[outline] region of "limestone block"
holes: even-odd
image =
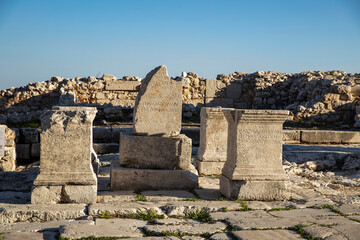
[[[230,98],[207,98],[206,97],[205,102],[206,107],[218,107],[229,108],[233,108],[234,106],[234,99]]]
[[[301,142],[304,143],[309,143],[324,144],[328,143],[347,144],[355,144],[360,143],[360,133],[357,131],[335,131],[317,130],[313,130],[307,131],[303,130],[301,133]]]
[[[147,75],[141,82],[140,90],[137,96],[134,109],[134,132],[138,134],[148,135],[169,136],[176,136],[180,133],[181,127],[182,101],[182,82],[169,78],[166,67],[163,65],[156,68],[149,73]]]
[[[93,129],[93,142],[96,143],[105,143],[112,142],[112,133],[111,128],[108,128],[96,127],[94,128]]]
[[[14,147],[5,147],[4,156],[3,155],[0,159],[0,171],[14,171],[16,168],[16,152]]]
[[[59,101],[58,105],[61,106],[71,106],[75,105],[76,94],[71,92],[67,92],[62,94],[59,96]]]
[[[34,158],[39,158],[40,156],[40,143],[34,143],[32,144],[31,145],[31,157]]]
[[[217,85],[217,80],[215,79],[207,79],[205,80],[206,84],[206,90],[205,94],[206,98],[214,98],[215,96]]]
[[[115,80],[118,78],[116,77],[112,74],[103,74],[102,78],[100,79],[105,80]]]
[[[64,185],[62,191],[62,202],[69,203],[84,203],[86,204],[95,203],[97,198],[97,185],[86,185],[88,186],[80,185]]]
[[[226,162],[227,150],[228,124],[225,115],[224,108],[214,108],[204,107],[201,110],[200,118],[201,116],[200,135],[200,144],[198,152],[198,159],[201,161],[222,162]]]
[[[229,127],[228,132],[227,160],[224,166],[220,180],[220,190],[222,194],[231,199],[254,200],[276,200],[284,199],[285,183],[288,178],[282,167],[282,140],[283,134],[282,129],[282,125],[290,112],[282,110],[257,110],[237,109],[233,110],[227,109],[224,112],[228,122]]]
[[[94,149],[97,154],[105,154],[114,153],[118,153],[119,149],[119,144],[115,143],[94,143],[93,146]]]
[[[125,168],[121,167],[118,162],[111,162],[111,191],[133,190],[137,190],[141,191],[146,190],[189,190],[198,187],[198,178],[196,170],[191,171],[181,170],[163,170],[143,169]]]
[[[30,150],[31,145],[29,144],[16,144],[16,154],[18,159],[28,160],[31,159]]]
[[[109,90],[126,91],[138,91],[141,83],[140,81],[133,81],[115,80],[106,80],[105,90]]]
[[[76,184],[74,185],[97,185],[97,180],[92,168],[91,163],[92,135],[92,122],[96,114],[96,108],[88,107],[53,107],[53,110],[48,111],[43,114],[41,119],[42,123],[41,141],[40,174],[33,184],[37,186]]]
[[[220,175],[224,166],[225,162],[225,161],[218,162],[208,161],[201,161],[197,159],[195,161],[195,166],[199,173],[199,174],[206,175]]]
[[[151,169],[186,170],[190,170],[191,166],[191,139],[182,134],[177,137],[166,137],[144,136],[139,136],[121,133],[120,137],[119,160],[122,167],[133,168]]]
[[[226,97],[227,98],[239,99],[241,97],[242,93],[242,85],[233,83],[227,86],[225,91]]]
[[[49,204],[60,203],[61,201],[62,186],[39,186],[34,188],[31,194],[31,203],[34,204]]]

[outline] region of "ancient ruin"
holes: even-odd
[[[96,109],[89,107],[53,107],[53,109],[46,112],[42,117],[41,147],[40,156],[40,173],[34,181],[34,188],[31,195],[31,202],[35,204],[38,203],[92,203],[96,201],[97,191],[97,179],[91,164],[92,136],[92,123],[96,113]]]
[[[180,133],[181,125],[181,82],[169,78],[167,74],[167,70],[165,66],[159,66],[150,72],[142,82],[135,106],[134,113],[134,133],[126,134],[120,134],[119,162],[112,162],[111,167],[111,191],[124,190],[157,190],[192,189],[198,186],[196,169],[191,165],[191,139]]]
[[[268,72],[221,74],[215,79],[205,79],[191,72],[169,79],[165,65],[152,70],[144,79],[126,76],[120,79],[110,74],[104,74],[100,79],[95,77],[67,79],[56,77],[44,82],[31,83],[27,86],[0,91],[0,210],[0,239],[92,239],[96,237],[132,238],[201,239],[299,239],[305,236],[314,239],[357,239],[360,233],[360,199],[359,195],[360,143],[358,98],[359,94],[358,81],[360,75],[337,71],[291,74]],[[38,120],[42,116],[41,130]]]
[[[220,190],[223,195],[230,199],[253,200],[281,200],[286,199],[286,185],[288,178],[282,167],[282,127],[283,123],[288,116],[289,112],[280,110],[261,110],[227,109],[223,111],[229,125],[227,146],[227,158],[220,177]]]

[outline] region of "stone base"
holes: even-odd
[[[198,177],[197,173],[195,169],[191,171],[183,170],[165,170],[143,169],[127,168],[121,167],[119,163],[115,161],[111,163],[110,182],[111,180],[111,191],[134,190],[140,191],[149,190],[189,190],[198,187]]]
[[[225,161],[220,161],[216,162],[210,161],[201,161],[198,159],[196,159],[194,163],[195,163],[195,166],[198,171],[199,174],[208,175],[220,175],[222,172],[223,167],[225,163]]]
[[[97,185],[67,185],[63,186],[36,186],[33,190],[31,194],[31,204],[46,204],[67,203],[82,203],[86,204],[95,203],[97,199]]]
[[[266,180],[262,181],[256,180],[258,181],[244,180],[229,180],[225,175],[220,175],[220,190],[223,195],[228,198],[232,200],[238,199],[240,200],[251,201],[255,200],[259,201],[263,201],[284,200],[288,198],[288,194],[286,192],[286,181],[276,181]]]

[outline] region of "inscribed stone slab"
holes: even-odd
[[[132,81],[114,80],[106,80],[105,90],[109,90],[128,91],[138,91],[138,89],[141,83],[140,81]]]
[[[140,90],[137,96],[134,109],[134,132],[141,135],[175,136],[180,133],[181,126],[182,104],[182,82],[171,79],[168,77],[166,66],[163,65],[156,68],[149,73],[147,75],[141,82]]]

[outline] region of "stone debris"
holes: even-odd
[[[74,225],[74,224],[65,225],[61,225],[59,228],[60,236],[72,239],[79,238],[84,238],[92,236],[103,237],[139,237],[143,236],[141,229],[148,223],[145,221],[133,219],[96,219],[94,224],[88,225],[87,223]]]

